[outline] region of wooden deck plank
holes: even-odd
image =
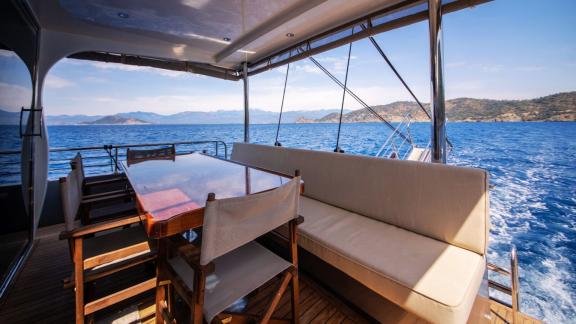
[[[491,324],[509,324],[513,323],[513,313],[512,309],[506,306],[495,301],[491,300],[490,303],[490,309],[492,318],[491,320]],[[526,324],[542,324],[543,322],[533,318],[523,313],[519,313],[519,324],[523,323]]]
[[[27,261],[22,272],[17,277],[12,288],[0,308],[0,323],[34,323],[39,322],[70,323],[74,322],[74,289],[63,289],[62,279],[71,275],[72,266],[67,242],[58,240],[57,235],[59,231],[53,233],[40,235],[31,256]],[[300,277],[300,315],[303,323],[341,323],[345,318],[356,323],[364,323],[369,322],[329,292],[323,289],[302,273]],[[115,318],[138,318],[144,323],[154,323],[154,293],[146,293],[105,310],[97,312],[95,316],[95,322],[109,322]],[[113,278],[105,278],[97,282],[95,299],[116,290],[118,286],[142,281],[147,276],[143,266],[120,273]],[[259,313],[268,304],[269,298],[275,290],[275,285],[272,281],[270,285],[254,293],[248,299],[247,308]],[[291,318],[291,302],[289,288],[281,300],[274,317],[287,319]]]

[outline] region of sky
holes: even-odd
[[[530,99],[555,93],[576,90],[576,19],[572,16],[576,10],[576,0],[498,0],[445,15],[443,25],[445,85],[446,99],[465,97],[497,99]],[[193,74],[117,64],[64,59],[55,65],[48,74],[43,97],[44,108],[48,115],[71,114],[101,115],[132,111],[144,111],[168,114],[184,111],[240,110],[243,106],[241,82],[226,81]],[[428,25],[426,21],[375,36],[378,42],[419,99],[424,102],[430,102]],[[348,86],[371,106],[412,99],[367,39],[353,43]],[[308,110],[341,108],[342,90],[307,59],[290,65],[290,70],[284,110]],[[250,108],[279,111],[286,66],[250,78]],[[339,78],[344,80],[348,45],[316,56],[318,60]],[[0,102],[8,100],[18,94],[0,78]],[[357,109],[361,106],[348,97],[345,103],[345,109]],[[1,61],[7,57],[0,55],[0,69]]]

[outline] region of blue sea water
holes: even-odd
[[[520,261],[521,307],[522,311],[551,323],[575,322],[576,315],[576,123],[448,123],[449,137],[454,146],[448,160],[450,164],[483,168],[489,171],[491,186],[491,220],[489,261],[507,267],[511,245],[517,246]],[[110,144],[129,144],[147,142],[165,142],[216,139],[222,140],[229,144],[243,139],[242,125],[136,125],[128,126],[49,126],[50,147],[88,146]],[[337,124],[283,124],[278,138],[283,146],[332,151],[335,145]],[[340,141],[340,147],[350,154],[374,155],[390,132],[380,123],[367,123],[363,124],[344,124]],[[250,132],[251,142],[273,145],[277,125],[253,125]],[[412,124],[411,131],[417,142],[426,143],[429,137],[430,127],[428,123]],[[54,171],[52,178],[59,175]]]

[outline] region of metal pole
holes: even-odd
[[[248,73],[247,62],[244,62],[243,67],[243,74],[244,96],[244,142],[248,143],[249,141],[249,92]]]
[[[520,304],[519,297],[519,285],[518,268],[517,251],[515,246],[512,247],[511,254],[510,264],[511,282],[511,293],[512,301],[513,319],[513,323],[515,324],[519,323],[519,317],[518,315],[520,311],[519,304]]]
[[[446,127],[445,104],[443,80],[442,70],[443,71],[441,48],[442,49],[442,19],[441,4],[442,0],[428,0],[430,51],[431,75],[431,101],[432,123],[431,138],[432,162],[437,163],[446,163]]]

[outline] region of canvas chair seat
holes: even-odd
[[[289,268],[291,264],[254,241],[243,246],[214,260],[215,272],[206,277],[206,292],[203,308],[206,321],[210,322],[215,316],[228,308],[235,302],[261,286],[283,271]],[[190,291],[194,288],[194,270],[180,257],[176,257],[167,261],[172,269],[184,282]]]

